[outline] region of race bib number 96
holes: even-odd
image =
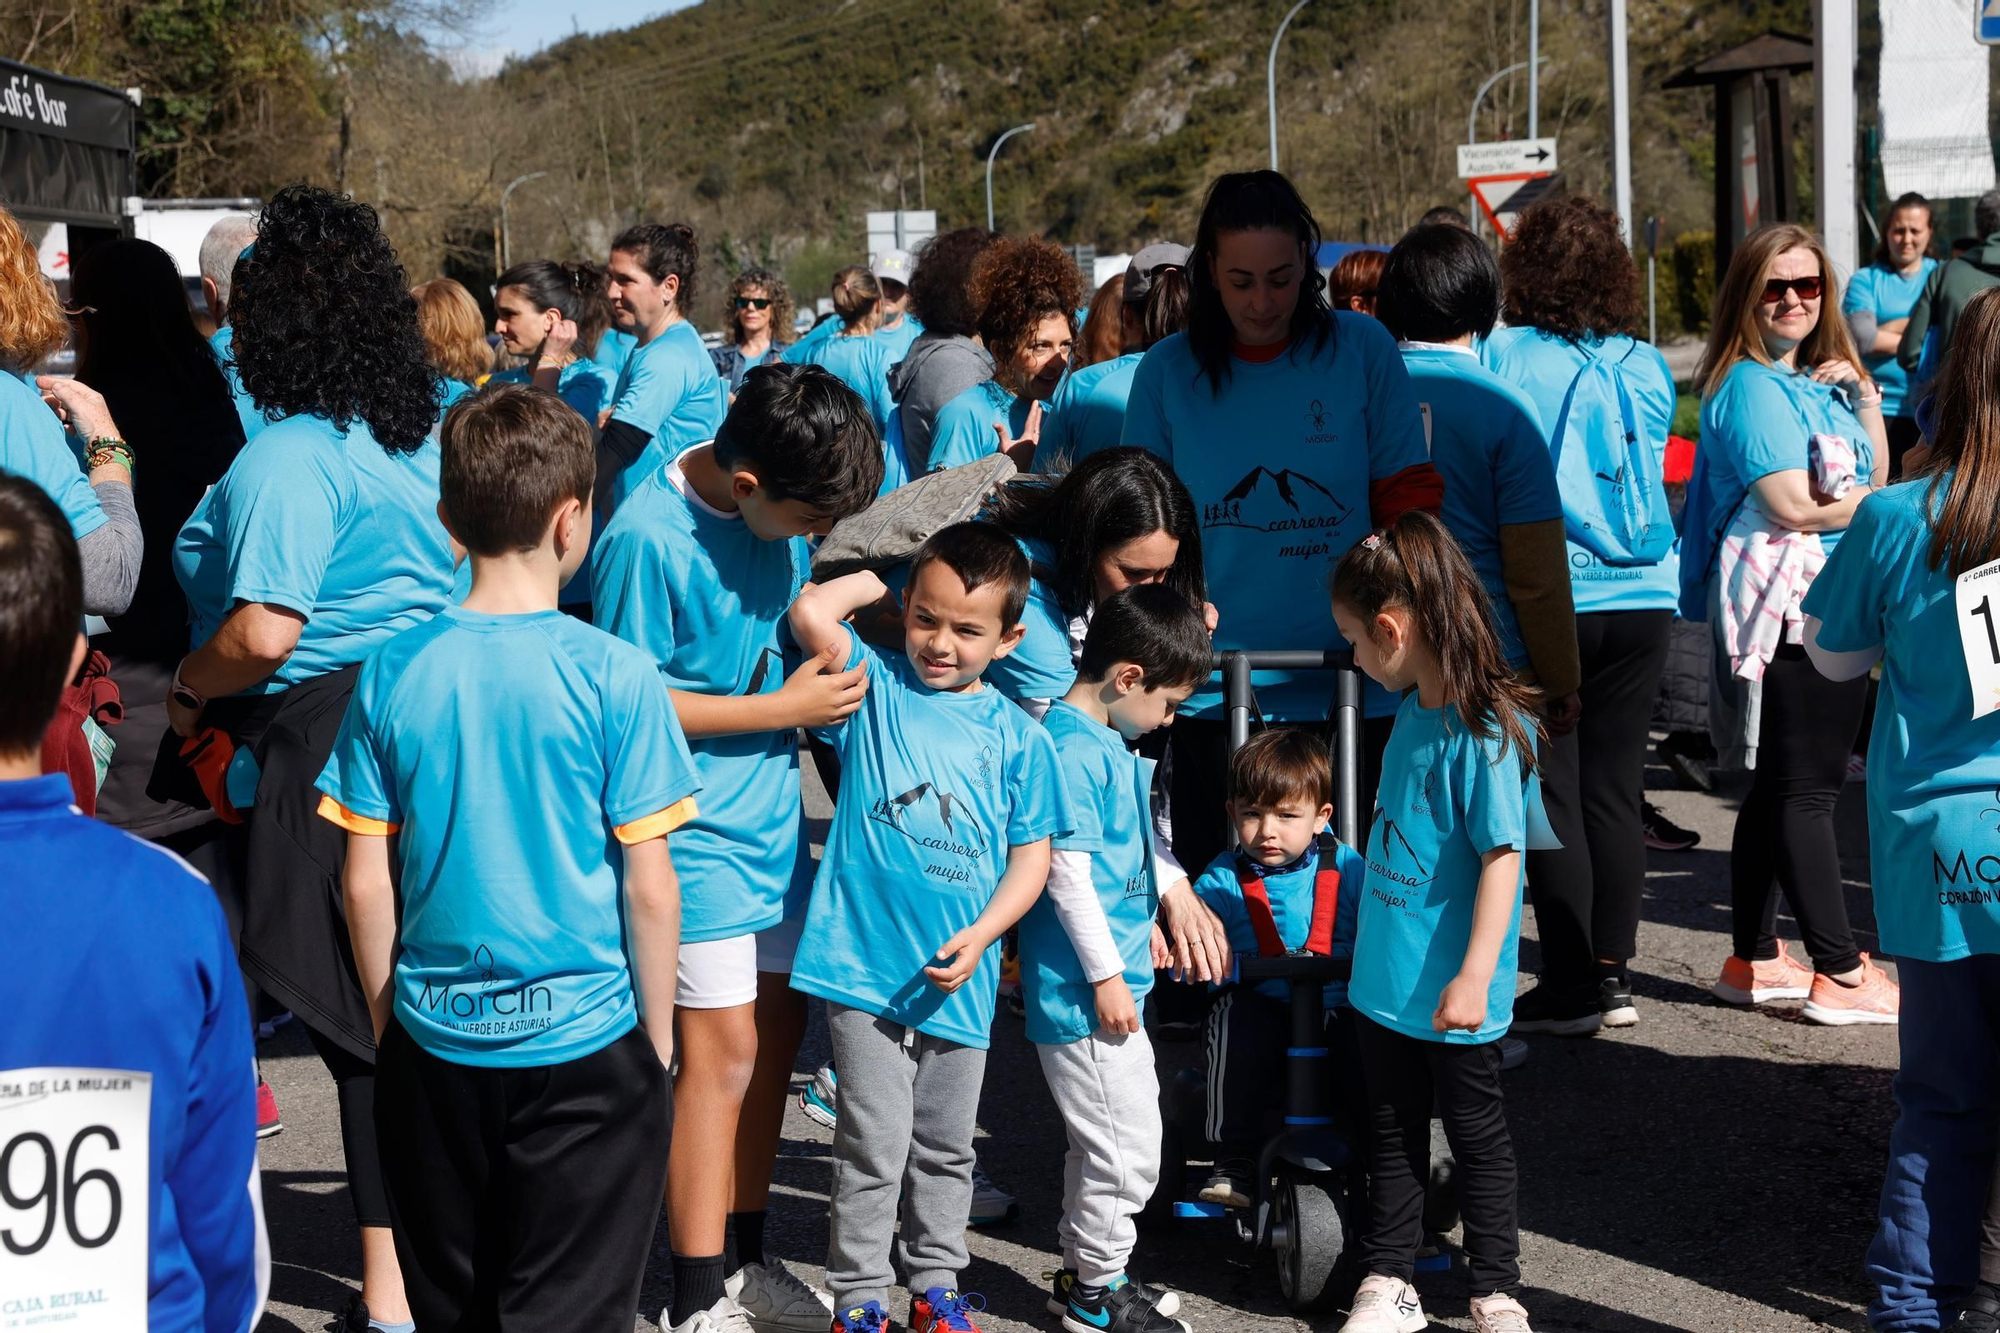
[[[2000,560],[1960,574],[1955,583],[1955,608],[1972,701],[1972,713],[1975,721],[2000,708]]]
[[[148,1291],[149,1142],[151,1074],[128,1071],[84,1068],[41,1067],[0,1071],[0,1330],[59,1329],[66,1333],[125,1333],[146,1328]]]

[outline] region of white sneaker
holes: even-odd
[[[696,1312],[680,1325],[670,1325],[668,1311],[662,1311],[658,1323],[668,1333],[756,1333],[755,1328],[742,1308],[732,1299],[726,1295],[706,1310]],[[830,1327],[830,1313],[827,1322]]]
[[[1481,1298],[1471,1298],[1470,1311],[1476,1333],[1532,1333],[1527,1312],[1512,1296],[1503,1292]]]
[[[755,1333],[824,1333],[831,1325],[834,1313],[831,1297],[803,1282],[781,1264],[748,1264],[725,1280],[725,1295],[740,1307]]]
[[[1370,1273],[1360,1284],[1347,1320],[1340,1327],[1339,1333],[1418,1333],[1428,1327],[1416,1290],[1410,1284],[1392,1276]]]

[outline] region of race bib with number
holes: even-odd
[[[2000,709],[2000,623],[2000,605],[1996,605],[1996,597],[2000,597],[2000,560],[1960,574],[1955,583],[1955,602],[1958,629],[1969,682],[1974,720]]]
[[[133,1333],[148,1326],[149,1145],[151,1074],[131,1071],[85,1068],[39,1067],[0,1071],[0,1329],[58,1329],[66,1333]]]

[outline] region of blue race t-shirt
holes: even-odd
[[[637,488],[607,527],[597,549],[595,624],[646,651],[668,688],[713,695],[771,694],[781,689],[798,659],[785,628],[785,615],[810,572],[806,540],[764,541],[735,513],[718,512],[692,493],[678,459]],[[795,728],[690,739],[688,745],[703,786],[701,809],[673,838],[673,859],[682,888],[682,938],[686,943],[723,939],[761,930],[802,913],[813,872],[804,826]]]
[[[637,486],[688,447],[713,439],[727,410],[726,393],[702,339],[690,322],[680,319],[630,356],[622,371],[613,398],[612,417],[651,435],[640,457],[624,470],[610,488],[613,504],[621,503]]]
[[[468,383],[448,377],[439,377],[439,392],[440,405],[438,424],[441,426],[444,415],[460,400],[475,392],[475,387]]]
[[[871,336],[856,336],[843,334],[817,340],[804,350],[797,362],[822,366],[855,391],[866,405],[879,433],[883,429],[894,408],[887,381],[888,371],[897,358],[890,345]]]
[[[13,375],[0,375],[0,472],[19,476],[36,484],[57,504],[70,524],[72,536],[80,541],[108,521],[57,417],[35,390]]]
[[[1320,857],[1317,839],[1298,859],[1283,867],[1261,867],[1234,849],[1219,854],[1193,884],[1194,891],[1222,922],[1233,953],[1254,958],[1260,949],[1238,874],[1239,866],[1261,876],[1281,943],[1289,950],[1305,947],[1313,922]],[[1335,867],[1339,876],[1333,935],[1327,957],[1350,960],[1354,955],[1359,902],[1364,891],[1365,865],[1359,852],[1336,840]],[[1324,986],[1323,1002],[1327,1010],[1348,1005],[1349,982],[1334,980]],[[1289,983],[1273,979],[1257,984],[1257,992],[1276,1001],[1289,1002]]]
[[[1954,581],[1947,568],[1930,569],[1931,523],[1945,492],[1932,504],[1929,479],[1887,487],[1863,499],[1845,536],[1809,589],[1802,610],[1820,621],[1819,646],[1838,653],[1883,649],[1881,688],[1868,748],[1867,806],[1875,915],[1883,952],[1927,962],[1949,962],[1974,954],[2000,953],[2000,750],[2000,714],[1974,698],[1961,647]]]
[[[1149,350],[1140,363],[1127,406],[1123,443],[1146,448],[1168,461],[1191,493],[1199,520],[1210,595],[1219,610],[1216,650],[1339,650],[1345,647],[1329,612],[1328,581],[1340,558],[1371,530],[1370,485],[1429,461],[1416,399],[1394,341],[1380,323],[1365,315],[1336,311],[1325,347],[1314,350],[1308,337],[1269,363],[1232,359],[1230,376],[1219,395],[1199,367],[1183,333],[1172,335]],[[1274,721],[1314,721],[1326,718],[1334,684],[1328,673],[1258,672],[1256,685],[1265,716]],[[1221,716],[1220,680],[1214,677],[1189,700],[1188,710],[1207,719]],[[1370,716],[1394,713],[1394,697],[1369,681],[1365,698]]]
[[[182,527],[174,552],[174,571],[191,605],[193,648],[206,642],[237,603],[267,603],[307,617],[295,651],[276,672],[241,693],[268,694],[361,661],[379,644],[444,608],[455,587],[454,562],[447,535],[438,516],[440,452],[434,437],[411,453],[385,450],[359,419],[344,433],[318,416],[291,416],[268,426],[246,445]]]
[[[557,395],[582,417],[596,431],[601,414],[611,407],[618,384],[618,373],[597,361],[580,357],[560,370]],[[497,373],[490,378],[490,383],[532,383],[532,367],[523,366]]]
[[[246,440],[252,439],[269,423],[253,399],[244,388],[233,357],[233,326],[224,324],[208,339],[221,368]]]
[[[636,334],[608,327],[600,337],[590,359],[612,371],[614,389],[616,381],[637,345]]]
[[[1401,704],[1384,758],[1377,806],[1369,829],[1365,889],[1360,903],[1350,997],[1355,1012],[1411,1038],[1473,1044],[1499,1038],[1511,1024],[1516,982],[1521,893],[1518,872],[1510,921],[1489,988],[1486,1023],[1476,1031],[1434,1032],[1431,1019],[1445,986],[1459,973],[1469,944],[1483,855],[1499,847],[1525,851],[1528,795],[1520,758],[1497,737],[1486,740],[1470,733],[1454,707],[1424,708],[1413,690]]]
[[[1873,263],[1854,274],[1843,297],[1842,314],[1868,311],[1879,324],[1909,317],[1939,261],[1925,255],[1915,277],[1906,277],[1882,263]],[[1906,398],[1912,378],[1897,362],[1895,352],[1882,353],[1863,352],[1863,365],[1883,393],[1882,411],[1885,417],[1913,415],[1916,403]]]
[[[1552,459],[1537,406],[1520,390],[1485,368],[1471,349],[1407,343],[1403,356],[1424,416],[1432,463],[1444,481],[1443,520],[1487,590],[1500,643],[1512,667],[1528,666],[1528,654],[1521,639],[1518,618],[1506,588],[1500,542],[1501,527],[1562,519],[1562,506]]]
[[[0,888],[0,933],[11,955],[0,975],[0,1143],[9,1143],[10,1185],[28,1195],[42,1155],[24,1135],[38,1128],[38,1106],[15,1072],[40,1067],[112,1072],[99,1088],[56,1098],[84,1110],[126,1096],[116,1072],[151,1075],[140,1143],[84,1131],[55,1137],[48,1153],[48,1214],[55,1250],[80,1253],[55,1219],[64,1163],[90,1216],[65,1215],[72,1232],[123,1240],[136,1226],[145,1236],[147,1306],[124,1311],[114,1326],[163,1333],[216,1333],[247,1328],[257,1304],[263,1233],[257,1202],[253,1033],[233,947],[214,890],[174,854],[77,812],[69,778],[61,773],[0,783],[0,845],[6,848],[8,873]],[[23,1303],[7,1313],[9,1327],[68,1327],[80,1308],[103,1319],[113,1313],[104,1305],[48,1309]],[[34,1257],[8,1254],[0,1287],[11,1295],[37,1292]],[[30,1245],[40,1229],[39,1204],[7,1211],[10,1244]],[[121,1207],[105,1212],[106,1179],[84,1179],[86,1168],[126,1181]],[[143,1214],[135,1204],[140,1183],[146,1187]]]
[[[1857,484],[1868,484],[1872,479],[1873,445],[1850,404],[1845,388],[1813,381],[1809,376],[1744,358],[1736,363],[1702,405],[1701,436],[1682,517],[1681,616],[1692,621],[1708,620],[1708,588],[1716,569],[1721,539],[1757,480],[1781,471],[1810,469],[1809,438],[1822,433],[1844,437],[1854,447]],[[1840,541],[1841,531],[1819,532],[1821,548],[1830,556]]]
[[[830,316],[820,320],[782,352],[781,359],[787,364],[802,364],[806,362],[814,345],[841,332],[844,323],[836,316]]]
[[[1034,400],[1012,394],[991,379],[965,389],[938,410],[934,424],[928,470],[933,473],[991,456],[1002,444],[995,425],[1006,427],[1009,441],[1020,438]]]
[[[892,367],[906,357],[911,346],[924,331],[924,325],[914,316],[906,313],[895,327],[879,327],[872,336],[889,347],[888,365]]]
[[[1631,396],[1640,433],[1654,451],[1656,469],[1662,467],[1678,395],[1671,373],[1658,349],[1623,335],[1591,341],[1588,350],[1565,338],[1530,327],[1496,329],[1482,344],[1481,359],[1489,370],[1519,389],[1535,404],[1544,433],[1551,436],[1561,418],[1564,401],[1588,355],[1616,365]],[[1672,553],[1654,565],[1611,565],[1588,548],[1570,540],[1568,547],[1575,612],[1672,609],[1678,597],[1679,559]],[[1560,442],[1548,440],[1551,450]]]
[[[322,814],[354,832],[399,835],[401,922],[393,988],[396,1019],[423,1050],[453,1063],[494,1068],[546,1067],[591,1055],[633,1029],[637,1011],[626,951],[622,844],[663,836],[693,815],[699,781],[655,667],[644,653],[560,611],[498,616],[454,607],[389,642],[364,665],[319,786]]]
[[[1069,617],[1064,613],[1048,580],[1053,577],[1056,559],[1054,550],[1039,538],[1016,542],[1031,565],[1030,593],[1022,611],[1023,639],[1007,657],[994,660],[982,677],[985,681],[1010,699],[1057,699],[1066,694],[1077,677],[1069,633]]]
[[[903,653],[870,649],[850,630],[850,666],[866,659],[869,685],[860,709],[840,725],[815,732],[834,746],[843,766],[840,791],[795,962],[793,987],[939,1038],[982,1049],[987,1048],[998,982],[999,948],[988,948],[971,979],[948,997],[923,974],[942,944],[978,919],[1005,873],[1009,849],[1070,832],[1068,802],[1056,749],[1046,730],[996,690],[936,691],[921,684]]]
[[[1058,699],[1043,720],[1059,757],[1068,801],[1069,832],[1053,841],[1052,850],[1088,854],[1092,880],[1134,1001],[1142,1003],[1154,983],[1150,941],[1159,899],[1151,862],[1151,792],[1155,763],[1128,750],[1117,731]],[[1045,893],[1020,922],[1021,977],[1025,992],[1026,1036],[1036,1044],[1068,1044],[1088,1037],[1097,1027],[1094,989],[1051,902]]]
[[[1045,411],[1040,437],[1030,471],[1047,474],[1055,471],[1061,462],[1071,465],[1092,454],[1120,445],[1126,408],[1142,353],[1132,353],[1076,370],[1066,376]]]

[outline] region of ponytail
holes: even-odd
[[[1539,692],[1519,680],[1504,658],[1494,626],[1488,595],[1461,549],[1443,524],[1428,513],[1412,510],[1349,550],[1333,574],[1331,599],[1368,623],[1385,608],[1409,610],[1427,647],[1439,663],[1445,696],[1474,735],[1489,740],[1497,736],[1520,757],[1524,775],[1535,768],[1534,740],[1539,733]]]
[[[864,266],[851,266],[840,270],[835,276],[830,291],[835,312],[845,329],[852,330],[878,311],[882,293],[879,282],[871,270]]]
[[[662,283],[669,274],[679,279],[674,306],[683,317],[692,304],[696,290],[696,277],[699,261],[699,247],[694,230],[685,224],[644,223],[629,227],[615,238],[610,250],[632,254],[654,283]]]
[[[603,268],[587,261],[556,262],[548,260],[529,260],[514,265],[501,274],[494,288],[520,287],[537,310],[555,310],[575,324],[578,331],[577,352],[584,357],[594,356],[599,341],[612,320],[607,295],[607,275]]]
[[[1181,267],[1161,267],[1154,272],[1151,287],[1146,297],[1141,318],[1142,336],[1142,349],[1148,349],[1165,338],[1186,328],[1190,298],[1190,286],[1187,271]]]

